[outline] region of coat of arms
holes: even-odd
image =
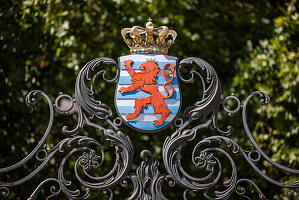
[[[48,125],[39,142],[27,156],[18,162],[9,166],[0,167],[0,195],[2,199],[6,196],[11,200],[17,193],[9,194],[12,188],[20,185],[33,178],[44,177],[28,199],[41,199],[39,195],[49,195],[46,199],[59,198],[62,193],[69,199],[87,199],[90,195],[92,190],[101,191],[107,196],[102,198],[112,199],[121,197],[113,189],[119,185],[124,186],[131,184],[127,199],[138,199],[167,200],[162,191],[167,182],[172,187],[184,191],[182,196],[187,200],[193,192],[195,198],[201,196],[207,199],[227,199],[238,195],[249,200],[254,193],[260,199],[266,199],[260,188],[252,180],[238,176],[237,158],[243,157],[250,167],[265,180],[278,187],[285,188],[287,192],[293,190],[298,193],[299,189],[299,180],[280,182],[263,172],[264,168],[259,168],[263,162],[288,174],[299,175],[299,170],[280,165],[270,158],[261,150],[249,128],[247,120],[248,105],[250,100],[256,96],[260,98],[260,103],[265,106],[270,102],[270,98],[266,93],[258,91],[254,92],[248,96],[243,104],[236,96],[230,95],[221,100],[221,83],[215,70],[210,64],[200,58],[192,57],[183,59],[178,63],[178,58],[167,55],[168,49],[173,43],[176,38],[176,33],[165,26],[154,28],[150,19],[145,28],[137,26],[123,29],[122,34],[125,41],[130,48],[131,54],[119,58],[117,73],[113,78],[108,79],[102,66],[118,65],[114,60],[106,57],[96,58],[88,62],[80,71],[76,79],[75,92],[75,97],[61,93],[56,99],[54,105],[49,96],[40,90],[33,90],[26,97],[26,102],[30,107],[36,104],[38,95],[42,96],[47,102],[49,107],[49,120]],[[134,152],[134,144],[129,137],[121,128],[122,120],[128,125],[136,130],[144,132],[155,132],[167,127],[173,121],[176,129],[173,133],[164,139],[161,155],[164,168],[161,174],[159,162],[149,150],[143,149],[140,154],[142,160],[134,173],[129,172],[133,168]],[[228,115],[241,111],[243,127],[251,144],[250,148],[241,146],[233,139],[229,137],[233,130],[230,125],[224,130],[219,127],[217,117],[221,106]],[[201,81],[203,93],[200,99],[184,110],[182,118],[175,118],[180,109],[181,99],[179,84],[179,79],[184,83],[192,83],[195,76]],[[118,81],[115,93],[115,103],[119,117],[114,117],[111,108],[94,97],[94,85],[96,78],[101,76],[107,82]],[[70,114],[74,109],[77,114],[77,127],[71,128],[64,126],[62,130],[63,136],[54,140],[53,147],[49,148],[48,139],[56,114]],[[42,176],[41,171],[58,153],[60,162],[52,166],[57,167],[57,177],[47,176]],[[200,176],[193,176],[194,172],[189,173],[190,167],[185,168],[183,154],[183,148],[190,152],[193,168],[199,171]],[[95,129],[102,139],[98,140],[82,132],[85,126]],[[199,142],[198,131],[209,127],[214,129],[215,134],[211,136],[205,135]],[[181,72],[183,67],[192,67],[190,78],[184,78]],[[106,155],[106,144],[115,148],[114,159]],[[235,106],[226,106],[226,101],[235,101]],[[25,170],[27,172],[21,175],[12,173]],[[69,106],[63,106],[62,100],[68,101]],[[109,123],[101,127],[99,120]],[[105,163],[108,159],[112,160],[106,167]],[[250,185],[247,190],[244,185]],[[49,185],[50,191],[45,190]],[[32,163],[34,167],[27,167]]]
[[[170,124],[179,111],[180,105],[180,93],[177,75],[177,58],[172,56],[167,55],[168,49],[174,41],[176,37],[176,32],[164,26],[155,29],[150,19],[145,28],[137,26],[130,28],[124,28],[121,33],[125,41],[130,48],[131,55],[123,56],[119,58],[120,75],[116,91],[115,99],[117,110],[119,114],[128,125],[140,131],[149,131],[151,132],[160,130]]]

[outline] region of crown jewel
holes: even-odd
[[[159,28],[154,28],[151,17],[149,18],[147,23],[146,23],[145,27],[135,26],[131,28],[125,28],[121,30],[121,34],[124,39],[124,40],[130,49],[130,53],[133,54],[166,54],[168,53],[168,49],[174,42],[176,38],[177,34],[174,30],[169,30],[168,27],[164,26],[158,27]]]

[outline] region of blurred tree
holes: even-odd
[[[291,1],[286,10],[284,10],[282,15],[274,19],[273,37],[262,39],[256,47],[248,46],[251,52],[247,58],[239,63],[240,69],[234,78],[234,85],[233,92],[237,93],[237,96],[243,96],[250,91],[252,92],[256,90],[265,91],[271,98],[271,103],[266,109],[267,113],[263,115],[263,109],[258,109],[257,114],[261,116],[266,115],[267,118],[250,118],[254,128],[253,132],[261,147],[267,151],[268,155],[272,155],[273,160],[283,165],[298,169],[299,167],[299,148],[298,150],[299,139],[298,135],[299,127],[298,115],[299,111],[298,105],[299,97],[297,94],[299,93],[299,31],[298,27],[299,23],[299,17],[297,1]],[[295,181],[299,177],[286,176],[282,173],[279,173],[268,164],[264,163],[269,169],[267,173],[275,176],[286,182],[291,181]],[[282,199],[282,196],[276,196],[275,199]]]
[[[272,158],[291,167],[298,167],[298,152],[295,148],[295,140],[298,128],[297,116],[298,112],[296,93],[298,89],[298,30],[298,10],[295,6],[297,1],[291,1],[293,6],[286,6],[289,1],[214,0],[160,1],[117,0],[113,1],[96,1],[26,0],[22,1],[8,0],[0,3],[0,87],[1,91],[0,102],[0,167],[8,166],[21,159],[30,152],[39,140],[47,122],[48,112],[43,104],[33,114],[29,114],[24,103],[24,97],[30,90],[40,89],[46,92],[53,101],[60,91],[73,95],[76,75],[85,63],[92,58],[106,56],[114,59],[129,52],[120,35],[121,28],[143,25],[148,17],[152,17],[156,26],[166,25],[178,32],[177,42],[170,48],[170,54],[180,57],[197,56],[209,61],[215,68],[221,78],[225,93],[234,84],[235,92],[242,91],[241,95],[247,96],[253,88],[266,90],[274,101],[268,108],[270,120],[258,121],[255,131],[262,130],[264,134],[256,135],[264,149],[277,154]],[[155,153],[156,158],[161,158],[161,147],[166,136],[171,133],[165,131],[158,136],[136,133],[124,128],[124,132],[131,137],[135,149],[134,170],[140,161],[139,154],[141,150],[148,149]],[[41,175],[24,186],[16,187],[11,193],[9,199],[22,199],[34,190],[43,177]],[[62,125],[74,123],[74,118],[58,118],[48,139],[49,147],[64,137],[60,132]],[[102,101],[113,107],[114,86],[99,82],[96,91]],[[24,169],[0,179],[15,180],[35,168],[35,163],[28,163]],[[55,178],[59,158],[50,162],[49,167],[41,173]],[[171,199],[180,199],[182,190],[168,190]],[[192,104],[199,97],[189,95],[184,101],[184,106]],[[181,86],[185,94],[194,94],[194,87]],[[281,190],[273,191],[269,185],[263,185],[266,193],[271,193],[273,196]],[[99,134],[89,131],[82,133],[96,138]],[[240,128],[240,121],[236,120],[231,125]],[[127,193],[119,193],[117,197],[124,198]],[[107,72],[115,73],[115,68],[109,68]],[[287,124],[289,132],[284,128]],[[271,136],[271,140],[264,138]],[[291,155],[286,148],[290,148]]]

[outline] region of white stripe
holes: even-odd
[[[164,92],[165,91],[163,85],[155,85],[157,86],[159,91],[162,92],[160,91]],[[120,88],[123,87],[127,87],[132,85],[118,85],[117,90],[118,92]],[[179,86],[177,85],[173,85],[174,88],[177,93],[179,93]],[[170,90],[169,86],[165,87],[170,91]]]
[[[120,76],[130,76],[127,70],[123,69],[125,70],[121,70],[120,72]],[[162,76],[162,71],[161,69],[157,76]],[[135,70],[136,72],[140,72],[142,70]],[[174,73],[175,78],[176,77],[176,73]]]
[[[125,119],[127,121],[150,121],[159,120],[161,115],[159,114],[140,114],[138,117],[133,119],[129,120],[126,119],[125,115],[122,115],[123,119]],[[170,121],[177,115],[171,114],[170,114],[166,119],[165,121]]]
[[[134,106],[135,104],[135,100],[131,100],[124,99],[120,100],[116,100],[117,107],[118,106]],[[180,100],[174,99],[166,99],[165,102],[167,106],[178,106],[179,108],[180,104]]]
[[[155,59],[156,61],[163,62],[176,62],[177,58],[177,57],[170,56],[168,55],[152,54],[142,55],[144,54],[136,54],[132,55],[122,56],[119,58],[120,62],[121,62],[128,59],[136,61],[145,61],[147,59]]]

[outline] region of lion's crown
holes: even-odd
[[[167,29],[169,28],[165,26],[157,27],[159,28],[154,28],[151,17],[149,18],[147,23],[145,27],[135,26],[131,28],[125,28],[121,30],[121,34],[124,39],[124,40],[130,49],[130,53],[133,54],[166,54],[168,53],[168,49],[174,42],[176,38],[177,34],[175,31]]]

